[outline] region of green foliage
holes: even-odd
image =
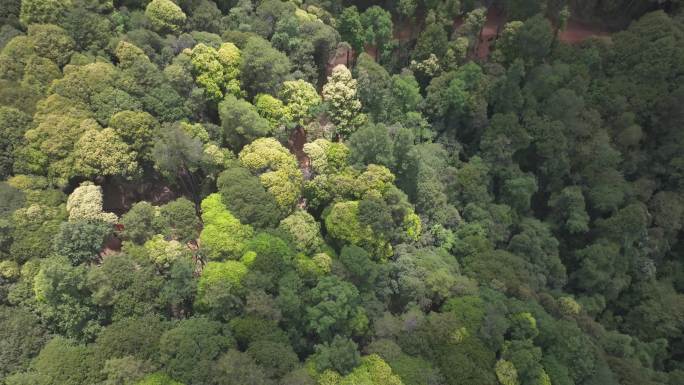
[[[111,225],[104,222],[96,221],[92,222],[84,221],[79,221],[75,222],[65,222],[61,224],[60,231],[54,239],[53,247],[56,254],[65,256],[75,265],[96,260],[101,249],[108,236],[113,232]]]
[[[241,262],[237,261],[213,262],[208,263],[204,268],[198,284],[196,306],[202,310],[215,312],[217,314],[227,314],[240,303],[239,297],[243,288],[242,280],[247,273],[247,267]]]
[[[345,144],[332,142],[325,139],[316,139],[315,141],[304,144],[303,150],[309,158],[311,167],[315,173],[322,174],[333,174],[342,171],[347,164],[350,153],[349,149]]]
[[[317,285],[311,291],[311,305],[306,308],[306,317],[308,321],[308,329],[324,340],[329,340],[335,335],[345,336],[362,335],[368,326],[368,319],[365,312],[359,302],[359,292],[355,286],[334,276],[322,278]]]
[[[136,160],[137,154],[130,151],[128,145],[118,136],[114,130],[109,127],[101,131],[91,130],[84,132],[74,147],[74,155],[76,159],[74,166],[76,174],[88,177],[99,175],[109,176],[120,175],[128,177],[135,176],[138,172],[138,164]]]
[[[74,47],[75,43],[71,36],[65,30],[58,26],[50,24],[31,24],[28,28],[28,37],[37,55],[49,59],[60,67],[62,67],[69,62],[69,60],[74,51]]]
[[[123,226],[123,230],[121,234],[123,238],[137,243],[142,244],[158,232],[157,223],[156,219],[158,215],[157,209],[149,203],[142,201],[133,205],[128,212],[122,216],[120,222]]]
[[[274,198],[282,213],[286,214],[290,213],[299,198],[302,180],[302,174],[293,155],[273,138],[262,138],[254,141],[243,148],[239,155],[240,163],[254,174],[258,175],[261,183]]]
[[[237,96],[241,95],[239,78],[242,59],[240,50],[233,43],[224,43],[217,49],[201,43],[194,47],[190,53],[190,61],[197,84],[204,88],[206,96],[216,101],[220,101],[224,95],[231,94]]]
[[[349,374],[338,381],[332,382],[334,384],[346,385],[357,384],[368,384],[377,385],[381,384],[398,385],[404,385],[400,378],[400,377],[393,373],[391,367],[377,355],[362,356],[361,365]]]
[[[67,385],[73,385],[96,382],[99,378],[99,368],[101,364],[96,361],[91,353],[91,349],[83,345],[80,345],[70,340],[59,337],[55,337],[44,347],[34,361],[33,366],[34,373],[40,376],[41,384],[52,385],[62,384]]]
[[[222,202],[222,198],[220,194],[212,194],[203,200],[201,205],[202,213],[202,219],[204,226],[199,238],[202,251],[211,259],[223,259],[227,258],[236,259],[240,257],[245,247],[245,243],[252,235],[253,231],[251,226],[242,224],[227,208]]]
[[[64,14],[67,8],[71,6],[71,0],[21,0],[21,8],[19,16],[21,23],[25,26],[32,24],[47,24],[57,22]]]
[[[92,293],[91,297],[93,301],[103,311],[114,320],[119,320],[127,317],[140,316],[156,313],[161,307],[158,298],[163,281],[161,277],[157,275],[154,265],[144,260],[138,261],[131,256],[123,254],[113,258],[106,258],[100,267],[88,270],[87,286]]]
[[[34,314],[22,309],[13,309],[6,307],[0,307],[0,329],[2,338],[0,344],[0,366],[2,369],[0,372],[0,378],[4,379],[9,374],[23,370],[27,368],[31,358],[35,356],[39,352],[45,341],[45,331]]]
[[[345,138],[355,131],[365,120],[365,116],[359,112],[362,106],[357,96],[357,80],[352,78],[351,72],[343,65],[339,65],[334,68],[325,85],[322,92],[323,99],[327,104],[329,114],[331,120],[336,126],[336,132],[339,137]]]
[[[322,373],[326,370],[330,369],[344,375],[349,373],[361,363],[361,357],[358,351],[358,345],[351,340],[339,336],[335,336],[331,343],[326,343],[315,346],[316,352],[312,358],[317,372]]]
[[[269,385],[272,383],[264,372],[262,367],[256,364],[254,360],[250,357],[248,353],[244,353],[236,350],[230,350],[220,356],[212,368],[213,378],[216,379],[212,382],[217,385],[240,385],[244,384],[251,385]]]
[[[391,167],[395,164],[391,138],[389,135],[389,130],[385,125],[368,123],[360,128],[349,137],[349,145],[351,152],[351,162],[364,165],[371,164],[376,164]]]
[[[145,10],[145,15],[154,29],[160,32],[171,32],[178,33],[185,23],[186,19],[185,13],[175,4],[169,0],[152,0],[147,6]]]
[[[217,180],[217,186],[225,204],[230,211],[244,223],[252,225],[259,228],[274,226],[279,218],[277,205],[274,196],[266,190],[257,177],[253,176],[247,169],[236,165],[227,169],[220,174]]]
[[[287,107],[291,116],[293,121],[301,125],[314,116],[314,110],[321,104],[321,98],[313,85],[303,80],[295,80],[293,81],[285,81],[282,86],[278,94],[280,98]]]
[[[232,95],[227,95],[222,102],[219,103],[219,114],[221,121],[225,140],[233,149],[238,150],[247,144],[258,138],[266,136],[271,132],[273,128],[267,119],[259,115],[258,108],[244,100],[238,100]]]
[[[396,281],[396,293],[403,304],[412,303],[427,308],[439,304],[468,284],[468,280],[463,277],[459,277],[459,267],[454,257],[439,249],[433,250],[425,249],[409,250],[397,250],[398,257],[391,265],[393,279]]]
[[[681,1],[512,1],[402,0],[397,2],[242,0],[5,0],[0,3],[0,383],[11,385],[93,384],[244,385],[496,384],[673,385],[683,382],[684,268],[681,259],[684,204],[683,23]]]
[[[153,144],[153,137],[159,129],[159,124],[153,116],[146,112],[134,111],[121,111],[112,116],[109,121],[109,125],[124,142],[129,145],[130,149],[138,154],[138,158],[146,159],[149,157],[149,153]]]
[[[342,39],[350,44],[353,49],[357,52],[363,51],[363,48],[366,41],[365,31],[360,15],[356,6],[352,6],[344,9],[341,14],[338,21],[339,25],[338,30]]]
[[[299,251],[311,254],[315,252],[322,246],[323,242],[320,233],[320,224],[308,213],[302,210],[298,210],[281,221],[279,227],[292,238],[295,248]]]
[[[171,329],[162,334],[159,341],[160,353],[160,361],[164,364],[166,373],[173,378],[186,384],[196,384],[207,383],[211,377],[211,370],[212,362],[224,351],[233,345],[232,339],[222,329],[221,323],[200,317],[195,317],[180,321]]]
[[[256,364],[265,369],[267,377],[275,378],[279,378],[291,371],[298,364],[298,358],[292,347],[287,344],[263,340],[252,343],[246,351],[254,360]]]
[[[289,125],[292,120],[292,116],[288,108],[284,105],[282,101],[267,94],[260,94],[255,97],[255,106],[260,116],[261,116],[267,120],[272,128],[273,129],[280,127]]]
[[[11,174],[15,157],[13,153],[15,147],[19,147],[24,133],[28,127],[30,119],[26,114],[14,108],[4,106],[0,108],[0,177],[5,178]]]
[[[182,383],[175,381],[170,377],[166,374],[157,372],[158,373],[153,373],[146,376],[135,384],[138,385],[183,385]]]
[[[69,221],[101,221],[107,223],[114,223],[118,219],[115,214],[104,212],[102,206],[103,202],[102,191],[101,187],[88,182],[84,182],[70,194],[66,204],[66,209],[69,214]]]
[[[290,71],[291,64],[287,56],[281,52],[273,48],[267,40],[257,37],[250,37],[242,50],[242,65],[240,69],[240,78],[244,89],[249,97],[253,97],[260,93],[266,93],[275,95],[280,86],[286,78]]]

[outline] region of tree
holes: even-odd
[[[201,317],[195,317],[180,321],[171,329],[162,334],[159,342],[160,350],[160,360],[164,367],[164,371],[173,378],[189,385],[206,384],[212,376],[211,369],[213,361],[223,352],[234,345],[232,339],[223,333],[223,329],[221,323]]]
[[[259,228],[275,226],[279,218],[277,205],[274,196],[266,190],[257,177],[253,175],[245,168],[235,165],[222,172],[217,180],[217,186],[225,204],[230,211],[242,222]]]
[[[346,336],[361,335],[366,331],[368,319],[363,309],[360,305],[359,290],[353,285],[334,276],[329,276],[321,279],[316,286],[310,292],[310,304],[306,309],[306,317],[308,321],[308,328],[324,341],[332,339],[334,335]]]
[[[14,149],[19,147],[25,131],[28,128],[29,118],[26,114],[14,108],[2,106],[0,109],[0,178],[6,179],[11,174],[14,162]]]
[[[71,3],[65,0],[28,0],[21,2],[21,8],[19,16],[21,23],[25,26],[32,24],[47,24],[54,23],[60,20]]]
[[[111,224],[99,221],[78,221],[76,222],[65,222],[61,224],[60,231],[54,239],[53,247],[56,254],[67,257],[74,266],[75,265],[96,260],[101,249],[108,236],[113,232]]]
[[[282,86],[278,94],[280,98],[287,107],[292,116],[292,120],[299,125],[303,125],[314,116],[313,112],[321,103],[321,98],[313,85],[303,80],[296,80],[292,81],[285,81]]]
[[[194,47],[190,53],[190,63],[197,83],[204,88],[206,95],[213,100],[220,101],[226,95],[231,94],[235,96],[241,95],[239,75],[242,62],[242,57],[241,52],[233,43],[224,43],[217,49],[201,43]]]
[[[74,51],[75,42],[66,30],[56,25],[48,24],[32,24],[28,26],[28,34],[29,40],[32,44],[36,54],[45,58],[49,59],[60,67],[63,67],[69,60]]]
[[[164,270],[170,268],[171,265],[180,260],[185,258],[189,259],[189,251],[185,245],[174,239],[168,241],[161,235],[155,235],[150,240],[146,241],[143,247],[150,261],[154,263],[160,270]]]
[[[241,81],[248,96],[252,98],[260,93],[276,94],[277,90],[286,78],[290,71],[291,64],[287,56],[281,52],[273,48],[267,40],[257,37],[253,37],[248,39],[242,51]]]
[[[168,130],[163,130],[161,136],[152,149],[151,154],[155,164],[155,168],[168,178],[177,183],[198,202],[199,200],[198,182],[194,173],[198,171],[200,164],[203,159],[203,147],[202,143],[198,138],[192,137],[179,125],[174,125]]]
[[[155,145],[153,139],[159,130],[159,123],[153,116],[146,112],[138,111],[121,111],[112,116],[109,121],[109,125],[124,142],[129,146],[131,151],[137,153],[138,159],[149,160],[151,148]]]
[[[391,98],[388,104],[389,112],[388,111],[389,122],[407,124],[408,119],[401,115],[407,115],[411,113],[420,111],[422,106],[423,98],[420,92],[420,87],[412,72],[406,70],[398,74],[392,75],[390,89],[389,93]]]
[[[174,380],[166,374],[160,372],[156,372],[148,375],[134,385],[183,385],[183,384]]]
[[[27,368],[31,358],[37,355],[45,341],[45,331],[39,322],[39,320],[35,315],[24,309],[16,307],[11,308],[2,306],[0,309],[0,363],[0,379],[3,379],[10,374],[18,372]]]
[[[136,160],[137,154],[131,151],[126,143],[118,136],[114,130],[109,127],[100,131],[94,130],[85,131],[74,147],[75,165],[75,173],[88,177],[101,176],[110,176],[121,175],[129,178],[139,173],[138,164]]]
[[[443,250],[437,249],[417,249],[406,248],[397,250],[397,259],[391,263],[391,275],[396,284],[396,293],[403,305],[413,303],[424,309],[440,304],[452,294],[463,281],[459,274],[458,264],[453,257]]]
[[[375,385],[383,384],[394,385],[404,385],[400,378],[400,377],[393,373],[391,367],[381,358],[377,355],[371,355],[362,357],[361,361],[361,365],[337,382],[336,380],[333,384],[346,385],[358,384],[365,383]]]
[[[361,363],[361,357],[358,351],[358,345],[353,341],[349,339],[341,337],[338,335],[332,339],[332,342],[315,345],[315,352],[312,358],[317,372],[322,373],[326,370],[331,369],[343,375],[348,374]]]
[[[387,120],[388,104],[390,97],[390,87],[391,79],[389,73],[366,53],[361,53],[358,58],[355,69],[354,68],[358,86],[358,96],[365,111],[377,122],[382,122]]]
[[[98,306],[103,315],[116,321],[129,317],[138,317],[148,314],[153,314],[161,308],[158,298],[163,281],[152,262],[126,254],[122,254],[114,258],[105,258],[100,266],[89,270],[87,277],[87,287],[92,293],[89,298]]]
[[[304,143],[303,150],[309,158],[311,167],[316,174],[334,174],[342,171],[348,164],[348,159],[350,155],[350,149],[343,143],[331,142],[325,139],[317,139],[312,142]]]
[[[549,54],[553,38],[553,31],[550,22],[542,14],[537,14],[524,22],[517,32],[516,39],[518,42],[518,55],[527,61],[533,63],[537,63],[543,60]]]
[[[262,138],[254,141],[243,148],[238,157],[241,164],[259,177],[261,183],[274,198],[282,214],[286,215],[291,212],[299,198],[301,192],[302,174],[293,155],[289,151],[273,138]]]
[[[284,343],[265,340],[261,340],[255,342],[250,345],[246,352],[254,359],[255,363],[264,369],[267,376],[271,378],[280,378],[295,368],[299,360],[289,343]]]
[[[69,197],[67,201],[66,209],[69,214],[69,221],[102,221],[106,223],[113,223],[118,220],[117,216],[112,213],[103,212],[103,200],[101,187],[88,182],[83,182],[80,186],[75,189]]]
[[[562,192],[552,195],[548,205],[553,208],[553,218],[555,223],[562,228],[572,234],[582,233],[588,231],[589,227],[589,216],[586,211],[585,200],[580,187],[576,186],[570,186],[563,188]]]
[[[336,126],[336,132],[338,137],[342,139],[347,137],[356,130],[356,128],[362,124],[365,118],[360,112],[362,106],[357,97],[357,81],[353,79],[350,71],[343,65],[339,65],[334,68],[322,90],[323,100],[328,103],[328,110],[331,120]]]
[[[202,220],[204,224],[204,228],[200,234],[200,246],[202,251],[206,254],[209,259],[223,259],[227,258],[236,259],[242,256],[245,246],[245,242],[252,237],[253,231],[251,226],[241,224],[239,220],[235,218],[223,203],[221,195],[216,193],[210,195],[202,201],[201,207],[202,211]]]
[[[392,38],[393,26],[390,12],[376,5],[374,5],[365,10],[361,15],[361,24],[363,25],[365,34],[365,42],[375,46],[382,51],[386,50],[388,44]]]
[[[157,220],[158,214],[157,208],[151,205],[149,202],[142,201],[134,204],[121,218],[120,222],[123,226],[121,233],[124,240],[129,240],[138,244],[142,244],[160,231],[159,224]]]
[[[244,287],[242,281],[248,271],[247,266],[241,262],[237,261],[231,261],[217,262],[211,261],[205,266],[198,282],[195,306],[199,310],[226,317],[237,312],[238,308],[241,304],[242,291]]]
[[[86,383],[96,383],[101,378],[100,373],[101,363],[95,361],[91,353],[91,349],[83,345],[76,344],[74,341],[59,337],[55,337],[44,347],[36,358],[33,364],[33,373],[38,374],[40,379],[40,384],[51,385],[63,384],[66,385],[74,385]]]
[[[548,285],[555,288],[560,288],[564,286],[566,282],[566,276],[565,267],[559,258],[558,241],[552,234],[547,224],[534,219],[525,218],[519,224],[520,232],[516,234],[510,239],[508,249],[513,252],[528,259],[534,267],[531,271],[539,276],[540,281],[546,280]]]
[[[280,223],[279,228],[289,235],[292,239],[297,250],[308,254],[312,254],[318,250],[322,245],[323,241],[320,234],[320,224],[307,212],[303,210],[297,210],[292,214],[285,218]]]
[[[43,260],[37,273],[33,279],[33,291],[36,309],[41,318],[50,323],[50,329],[69,337],[75,338],[97,332],[98,317],[86,285],[86,271],[84,265],[73,267],[66,257],[57,256]]]
[[[159,32],[167,32],[178,33],[184,25],[186,21],[186,16],[182,9],[169,0],[152,0],[147,6],[145,10],[145,15],[155,30]]]
[[[391,247],[387,242],[387,240],[376,236],[370,226],[364,223],[359,220],[359,201],[344,201],[333,204],[325,219],[325,226],[327,231],[330,236],[345,243],[361,246],[373,253],[379,258],[387,258],[391,253]]]
[[[421,32],[416,43],[416,45],[411,55],[413,60],[420,61],[430,58],[430,54],[434,54],[438,60],[444,59],[448,46],[449,39],[445,28],[441,20],[438,19],[431,9],[426,18],[426,26]]]
[[[131,356],[143,361],[155,359],[159,356],[159,342],[161,335],[171,326],[158,315],[146,315],[141,317],[126,318],[114,322],[102,330],[98,335],[95,344],[93,345],[95,357],[101,362],[111,357],[120,357]]]
[[[197,216],[194,204],[186,198],[182,197],[161,206],[159,210],[160,219],[163,223],[163,227],[167,236],[179,241],[185,243],[195,240],[199,234],[200,222]]]
[[[258,138],[267,136],[272,132],[272,127],[267,119],[259,115],[257,108],[245,100],[239,100],[232,95],[227,95],[219,105],[219,114],[221,121],[225,140],[233,149],[238,150],[247,144]]]
[[[356,6],[350,6],[343,10],[339,18],[339,25],[338,30],[341,36],[342,40],[348,42],[357,54],[362,52],[366,41],[365,29],[362,23],[360,15]]]
[[[255,98],[255,106],[260,116],[267,120],[272,129],[285,129],[292,123],[292,117],[289,109],[284,105],[282,101],[268,94],[258,94]]]
[[[249,354],[231,349],[219,357],[212,368],[212,385],[272,385],[273,383],[266,375],[262,367],[255,363]]]
[[[382,124],[366,123],[349,137],[349,147],[351,151],[351,159],[352,163],[361,165],[376,164],[385,166],[389,168],[394,168],[394,158],[393,154],[392,141],[389,135],[389,128]]]

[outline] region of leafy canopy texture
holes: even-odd
[[[0,385],[683,385],[684,375],[684,1],[582,0],[398,0],[0,0]]]

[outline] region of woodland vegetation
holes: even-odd
[[[684,17],[678,0],[389,0],[0,0],[0,385],[683,385],[684,381]],[[598,36],[571,42],[563,37],[579,24]]]

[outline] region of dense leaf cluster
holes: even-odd
[[[684,385],[684,20],[679,1],[447,0],[352,1],[314,0],[2,0],[0,10],[0,384],[13,385],[632,385]],[[606,33],[577,42],[567,36],[598,26]]]

